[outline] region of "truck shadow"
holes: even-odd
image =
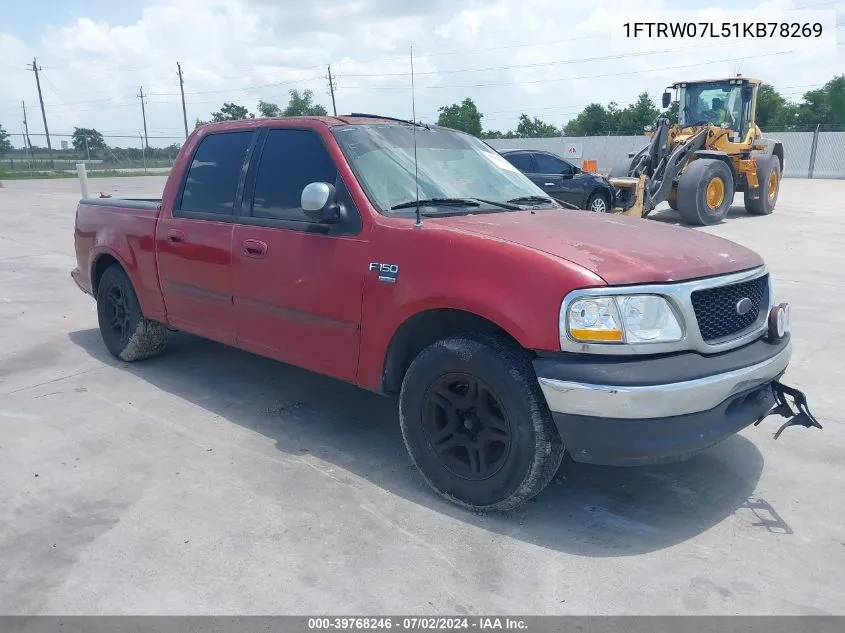
[[[674,211],[666,204],[661,204],[650,214],[647,219],[669,224],[672,224],[689,228],[702,228],[685,224],[678,212]],[[745,209],[741,200],[734,203],[729,210],[723,223],[730,222],[738,220],[759,218],[759,216],[749,214]]]
[[[764,500],[752,496],[763,468],[763,459],[755,445],[738,435],[688,461],[659,467],[615,468],[588,466],[565,461],[556,479],[538,498],[508,515],[470,513],[438,498],[425,485],[408,458],[398,425],[396,401],[341,382],[215,343],[178,334],[172,336],[168,350],[159,357],[135,364],[118,363],[107,353],[96,329],[70,332],[70,340],[94,357],[214,414],[271,438],[277,449],[292,459],[316,459],[329,463],[405,499],[471,525],[549,548],[583,556],[606,557],[635,555],[666,548],[701,534],[734,513],[741,513],[749,526],[791,534],[789,526],[777,525],[778,515]],[[287,494],[280,480],[279,495]]]

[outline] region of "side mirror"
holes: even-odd
[[[315,222],[330,224],[338,222],[340,218],[340,208],[336,201],[336,191],[334,185],[324,182],[314,182],[305,186],[301,195],[301,207],[306,216],[311,220]]]
[[[672,97],[671,93],[669,91],[665,91],[663,94],[662,99],[662,107],[665,109],[669,107],[671,103]]]

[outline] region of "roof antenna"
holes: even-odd
[[[420,207],[419,185],[418,174],[417,149],[416,134],[417,125],[415,111],[414,71],[413,58],[413,46],[410,46],[410,53],[411,75],[412,103],[412,124],[413,134],[414,156],[415,183],[416,195],[416,220],[415,227],[418,228],[422,227]]]

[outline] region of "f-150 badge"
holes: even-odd
[[[378,271],[378,277],[379,281],[387,283],[396,283],[399,271],[399,266],[396,264],[387,264],[375,262],[369,263],[369,271]]]

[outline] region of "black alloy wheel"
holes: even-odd
[[[467,373],[447,373],[431,385],[424,395],[422,420],[425,433],[439,460],[453,474],[472,481],[481,481],[494,475],[502,468],[508,457],[512,442],[511,426],[503,407],[487,384],[478,378]]]

